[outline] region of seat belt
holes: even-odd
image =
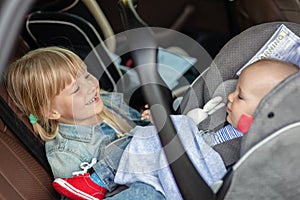
[[[0,95],[0,111],[1,109],[0,117],[2,120],[18,139],[26,146],[29,151],[40,163],[48,173],[53,177],[52,172],[49,164],[46,157],[44,145],[38,140],[28,128],[25,124],[10,107],[2,97]]]

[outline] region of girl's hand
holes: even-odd
[[[150,120],[151,123],[153,123],[151,112],[149,108],[149,105],[147,104],[146,103],[145,108],[147,110],[144,110],[141,116],[141,120]]]

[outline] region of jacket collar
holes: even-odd
[[[106,123],[103,121],[96,125],[85,126],[83,125],[77,125],[60,123],[59,126],[59,132],[61,136],[67,139],[76,140],[84,142],[90,142],[93,137],[95,128],[101,126],[102,126]]]

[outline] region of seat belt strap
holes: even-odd
[[[29,151],[40,163],[48,173],[52,175],[51,169],[46,157],[45,149],[43,144],[35,137],[31,131],[10,107],[2,97],[0,95],[0,117],[2,120],[18,139],[26,146]]]

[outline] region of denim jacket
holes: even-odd
[[[94,158],[100,158],[105,146],[116,139],[117,139],[117,133],[104,121],[96,125],[87,126],[67,124],[59,123],[59,132],[56,138],[46,142],[45,146],[47,158],[53,172],[54,178],[61,177],[71,177],[73,171],[81,171],[80,164],[84,162],[90,162]],[[103,101],[105,106],[113,112],[118,114],[123,117],[140,125],[146,122],[140,120],[141,116],[139,112],[130,107],[123,102],[123,95],[120,93],[110,93],[102,92],[100,96]]]

